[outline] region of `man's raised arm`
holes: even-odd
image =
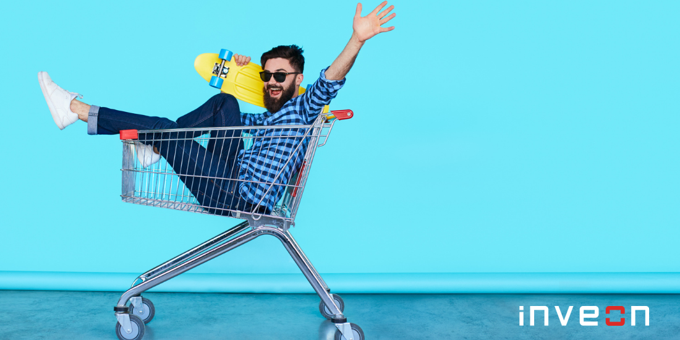
[[[357,56],[365,41],[380,33],[387,32],[393,30],[394,26],[383,28],[382,25],[386,23],[397,15],[394,13],[388,15],[395,6],[391,6],[381,12],[382,8],[387,5],[387,1],[384,1],[370,13],[366,17],[361,17],[362,6],[360,2],[357,6],[353,22],[353,33],[348,43],[341,53],[326,71],[325,75],[328,80],[338,80],[343,79],[352,67]]]

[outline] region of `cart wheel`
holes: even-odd
[[[353,323],[350,323],[353,335],[353,340],[365,340],[365,337],[362,329],[357,325]],[[335,340],[346,340],[346,339],[338,329],[335,334]]]
[[[130,314],[133,314],[138,317],[146,324],[150,322],[154,318],[155,314],[155,308],[153,304],[149,299],[142,297],[142,308],[135,307],[133,312],[133,307],[134,306],[130,305]]]
[[[330,310],[325,304],[322,300],[319,305],[319,310],[323,316],[327,319],[331,319],[333,315]],[[344,312],[344,302],[342,298],[338,295],[336,294],[331,294],[331,296],[341,312]]]
[[[132,333],[128,333],[124,330],[122,328],[121,324],[119,323],[116,324],[116,334],[120,340],[141,340],[144,335],[145,327],[143,321],[138,317],[134,315],[130,315],[130,320]]]
[[[210,81],[209,84],[212,87],[219,89],[221,89],[223,83],[223,79],[219,77],[215,76],[212,76]]]
[[[220,53],[219,54],[219,58],[228,61],[230,61],[233,54],[230,50],[225,49],[221,49]]]

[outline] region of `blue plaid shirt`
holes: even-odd
[[[254,144],[248,149],[241,150],[239,154],[239,179],[244,180],[239,187],[240,196],[252,204],[259,204],[272,210],[277,201],[281,198],[291,177],[301,167],[309,138],[302,138],[305,134],[307,129],[282,129],[270,128],[252,130]],[[241,113],[241,120],[244,126],[307,125],[311,125],[321,112],[324,106],[328,105],[345,83],[345,79],[339,80],[328,80],[325,76],[326,69],[322,70],[319,78],[305,93],[286,102],[278,112],[274,113],[251,114]]]

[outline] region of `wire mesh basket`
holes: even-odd
[[[317,148],[325,144],[337,119],[351,118],[351,110],[342,110],[319,116],[312,125],[256,126],[155,130],[121,130],[121,139],[123,143],[122,196],[123,202],[200,213],[212,214],[247,219],[253,224],[268,224],[287,227],[293,224]]]

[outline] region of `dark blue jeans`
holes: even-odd
[[[221,215],[229,214],[222,209],[249,211],[253,205],[239,196],[237,177],[238,179],[237,159],[239,152],[243,147],[240,130],[222,131],[210,131],[211,139],[205,148],[192,139],[207,131],[139,134],[139,141],[148,145],[154,145],[201,205],[217,209],[206,209],[211,213]],[[88,134],[118,134],[120,130],[134,129],[145,130],[242,126],[238,103],[234,97],[228,94],[222,93],[214,96],[198,108],[174,121],[166,118],[145,116],[101,107],[92,106],[88,120]]]

